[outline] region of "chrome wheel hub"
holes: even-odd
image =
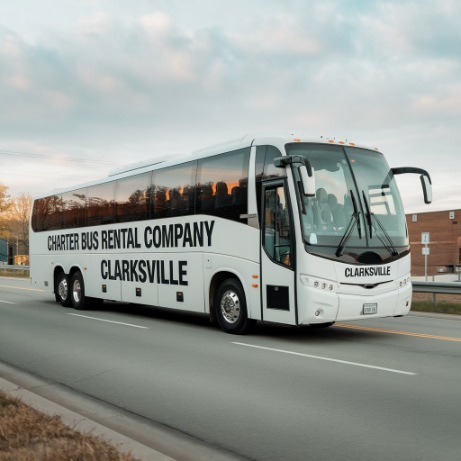
[[[228,323],[233,324],[238,321],[241,312],[240,303],[238,296],[234,291],[229,290],[224,293],[221,299],[220,306],[221,313],[223,317]]]
[[[81,299],[81,285],[79,280],[75,280],[73,284],[73,298],[76,303],[79,303]]]
[[[60,299],[64,300],[67,298],[68,294],[68,284],[66,279],[64,278],[62,278],[59,283],[58,286],[58,294],[60,298]]]

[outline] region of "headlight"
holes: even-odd
[[[402,288],[406,286],[407,285],[411,284],[411,278],[410,276],[406,276],[397,280],[397,288]]]
[[[334,292],[337,290],[337,283],[331,281],[319,279],[314,277],[310,277],[305,275],[301,275],[301,280],[303,284],[303,285],[315,288],[321,290],[325,291]]]

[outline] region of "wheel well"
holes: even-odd
[[[62,266],[56,266],[54,270],[53,278],[54,282],[54,291],[56,291],[56,283],[58,274],[62,272],[65,272]],[[79,268],[74,266],[74,267],[71,268],[68,275],[69,275],[69,280],[70,280],[75,272],[80,270]]]
[[[209,293],[209,297],[210,315],[211,321],[214,322],[215,320],[215,296],[219,286],[225,280],[230,278],[234,278],[238,280],[242,284],[239,278],[235,273],[224,271],[225,272],[220,272],[214,275],[211,281]]]

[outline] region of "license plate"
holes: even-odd
[[[376,314],[377,312],[377,303],[364,303],[363,306],[362,315],[369,315]]]

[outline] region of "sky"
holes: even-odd
[[[298,133],[342,139],[377,147],[386,157],[391,167],[414,166],[429,170],[433,184],[433,203],[425,206],[418,175],[399,175],[398,182],[407,213],[461,208],[460,174],[461,116],[461,2],[457,0],[314,0],[131,0],[1,0],[0,5],[0,183],[8,186],[10,195],[39,194],[101,178],[118,167],[152,158],[188,154],[194,150],[251,133]]]

